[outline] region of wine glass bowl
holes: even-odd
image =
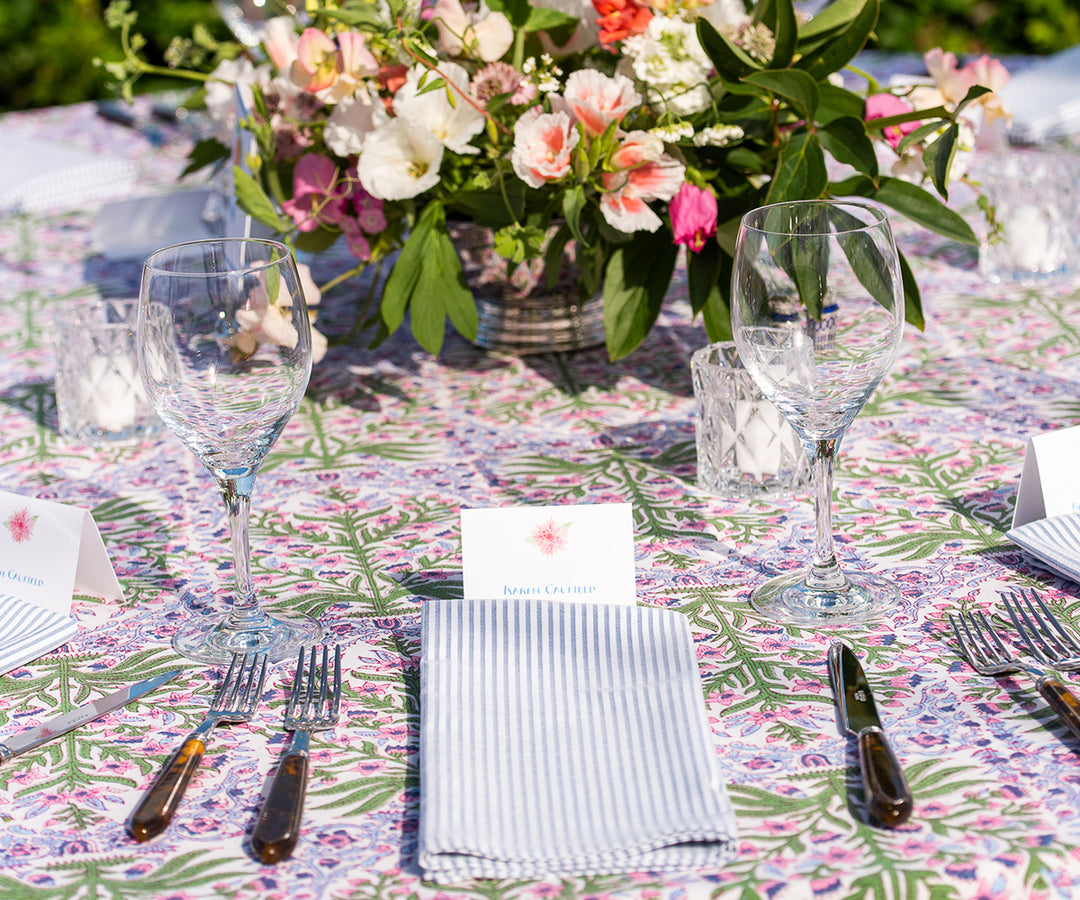
[[[144,264],[137,331],[139,367],[148,396],[163,421],[215,478],[227,509],[237,587],[227,617],[215,623],[193,622],[177,631],[172,646],[184,656],[206,662],[227,662],[234,652],[265,652],[272,662],[293,656],[301,645],[318,641],[322,632],[317,622],[307,617],[271,615],[261,608],[251,577],[248,526],[251,494],[260,465],[304,397],[312,366],[311,334],[307,311],[292,255],[286,246],[273,241],[228,238],[180,244],[154,252]]]
[[[795,430],[810,459],[815,495],[815,544],[809,569],[777,576],[758,587],[751,595],[751,606],[774,619],[802,625],[855,624],[877,618],[898,600],[899,592],[889,580],[867,573],[844,573],[836,559],[833,543],[831,509],[833,463],[845,432],[894,362],[903,333],[904,295],[900,264],[887,217],[881,208],[860,201],[820,200],[776,204],[751,211],[742,219],[736,245],[731,297],[733,338],[746,369]]]

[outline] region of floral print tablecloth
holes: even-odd
[[[906,227],[901,236],[924,290],[927,328],[906,335],[900,359],[845,439],[836,482],[836,531],[845,564],[887,573],[903,587],[897,614],[869,629],[843,632],[860,652],[915,798],[915,815],[895,832],[862,821],[854,746],[838,732],[825,669],[829,634],[778,626],[751,613],[746,602],[752,585],[807,553],[813,524],[808,494],[761,502],[709,497],[695,486],[694,417],[688,356],[707,341],[676,289],[658,327],[638,353],[613,366],[600,350],[520,359],[486,354],[453,337],[436,360],[401,335],[377,351],[334,345],[257,480],[252,529],[255,580],[267,599],[317,615],[347,650],[342,723],[316,737],[304,830],[294,859],[277,867],[258,865],[246,849],[255,813],[286,737],[280,727],[289,672],[278,666],[252,722],[220,728],[171,829],[145,846],[125,836],[123,822],[164,758],[199,719],[221,674],[178,659],[168,642],[179,621],[213,608],[213,591],[231,587],[226,521],[211,478],[175,439],[97,451],[67,444],[57,435],[50,316],[76,297],[133,295],[139,264],[102,260],[89,246],[96,209],[0,219],[0,488],[91,509],[126,593],[121,603],[76,596],[79,634],[60,650],[0,678],[0,733],[181,663],[184,674],[155,694],[0,767],[0,897],[158,898],[580,897],[1065,898],[1080,895],[1080,751],[1027,680],[979,677],[960,660],[945,627],[951,609],[996,609],[1001,588],[1036,585],[1054,608],[1080,621],[1080,587],[1052,576],[1006,539],[1028,435],[1080,423],[1080,280],[1028,289],[988,285],[977,275],[975,253]],[[466,506],[632,502],[638,602],[681,610],[692,626],[715,744],[739,821],[738,856],[723,870],[436,887],[421,880],[416,864],[420,604],[461,595],[459,510]],[[177,131],[162,146],[75,107],[7,116],[7,127],[136,160],[145,189],[167,189],[182,169],[188,138]],[[322,319],[331,335],[349,331],[348,296],[329,296]]]

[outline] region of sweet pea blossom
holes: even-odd
[[[718,206],[716,197],[708,190],[686,182],[672,200],[669,207],[675,243],[686,246],[695,253],[700,252],[705,245],[705,241],[716,234]]]
[[[1005,108],[1000,92],[1010,79],[1010,74],[1000,61],[985,55],[969,63],[965,68],[970,69],[977,84],[990,88],[994,92],[980,99],[986,122],[990,124],[998,119],[1004,119],[1010,124],[1012,120],[1012,113]]]
[[[1007,83],[1010,77],[1008,72],[1000,61],[984,56],[959,68],[954,54],[944,52],[939,48],[935,48],[924,54],[924,63],[946,104],[953,106],[962,101],[971,87],[979,85],[989,88],[993,93],[985,95],[974,102],[982,108],[988,124],[999,118],[1011,118],[997,93]]]
[[[567,79],[563,99],[577,121],[581,122],[588,134],[594,136],[602,134],[612,122],[621,122],[627,113],[641,105],[642,99],[630,79],[620,75],[610,77],[598,71],[581,69],[572,72]]]
[[[420,64],[411,68],[405,82],[394,96],[393,105],[395,113],[399,118],[408,119],[420,127],[425,128],[444,146],[460,154],[476,154],[480,151],[468,142],[485,129],[485,118],[481,112],[464,99],[471,92],[468,72],[456,63],[443,63],[439,68],[439,73],[447,83],[445,88],[421,93],[421,86],[439,77]],[[454,102],[447,95],[453,92]]]
[[[498,60],[508,51],[514,40],[513,26],[502,12],[490,12],[482,8],[472,13],[466,11],[458,0],[437,0],[432,15],[438,31],[438,49],[449,56],[460,56],[466,54],[487,62]]]
[[[289,70],[297,57],[298,37],[295,30],[296,22],[291,16],[276,16],[266,20],[263,27],[262,44],[276,71],[285,72]]]
[[[372,196],[381,200],[402,200],[412,198],[434,187],[439,181],[439,171],[444,150],[442,145],[428,129],[407,118],[394,118],[368,135],[358,163],[358,177],[365,190]]]
[[[913,107],[903,99],[892,94],[886,93],[879,93],[866,98],[865,121],[870,121],[879,118],[886,118],[914,111]],[[917,128],[921,123],[917,120],[911,121],[888,127],[883,130],[883,136],[894,149],[898,147],[904,135]]]
[[[540,188],[549,182],[557,181],[569,174],[571,167],[571,152],[579,141],[579,133],[573,126],[572,118],[565,112],[543,113],[541,107],[533,107],[519,118],[514,127],[514,144],[511,159],[515,174],[531,187]]]
[[[332,86],[339,76],[338,47],[334,40],[322,30],[308,26],[301,34],[297,46],[297,57],[290,68],[293,81],[308,92],[316,93]]]
[[[663,142],[654,135],[643,131],[631,131],[622,141],[609,162],[617,171],[604,173],[602,181],[605,192],[600,202],[601,211],[606,221],[615,229],[627,233],[639,231],[655,232],[663,222],[648,205],[648,201],[659,200],[668,201],[673,198],[684,181],[685,167],[663,151]]]
[[[311,232],[323,225],[338,225],[344,210],[345,198],[349,187],[339,176],[338,168],[332,160],[324,156],[311,153],[301,157],[294,170],[292,197],[282,203],[282,209],[291,217],[301,232]]]

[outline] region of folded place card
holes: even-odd
[[[60,646],[76,633],[76,624],[70,616],[72,593],[77,592],[115,600],[124,596],[95,523],[89,512],[83,509],[0,491],[0,673],[4,673]]]
[[[461,509],[461,520],[464,599],[528,598],[539,597],[551,600],[600,602],[633,605],[636,601],[632,506],[622,503],[607,504]]]
[[[1080,468],[1075,463],[1080,454],[1080,425],[1032,436],[1027,443],[1012,525],[1014,529],[1036,520],[1080,511]]]
[[[654,872],[723,865],[735,855],[735,822],[708,722],[697,659],[687,620],[677,611],[621,605],[506,599],[428,601],[422,609],[419,864],[425,878],[443,884],[472,878],[527,879],[627,872]]]
[[[171,193],[166,195],[141,197],[104,204],[100,212],[91,237],[93,249],[109,260],[142,259],[156,250],[176,243],[216,237],[215,229],[206,217],[206,211],[214,196],[209,188]]]

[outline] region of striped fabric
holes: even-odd
[[[1051,569],[1069,580],[1080,583],[1080,512],[1033,521],[1010,530],[1006,536]]]
[[[422,628],[419,864],[426,878],[444,884],[471,878],[519,878],[672,870],[723,864],[734,855],[735,825],[707,721],[699,673],[688,624],[680,613],[658,609],[524,599],[425,602]]]
[[[77,624],[73,619],[8,595],[0,595],[0,674],[4,674],[57,648],[72,638],[77,631]]]

